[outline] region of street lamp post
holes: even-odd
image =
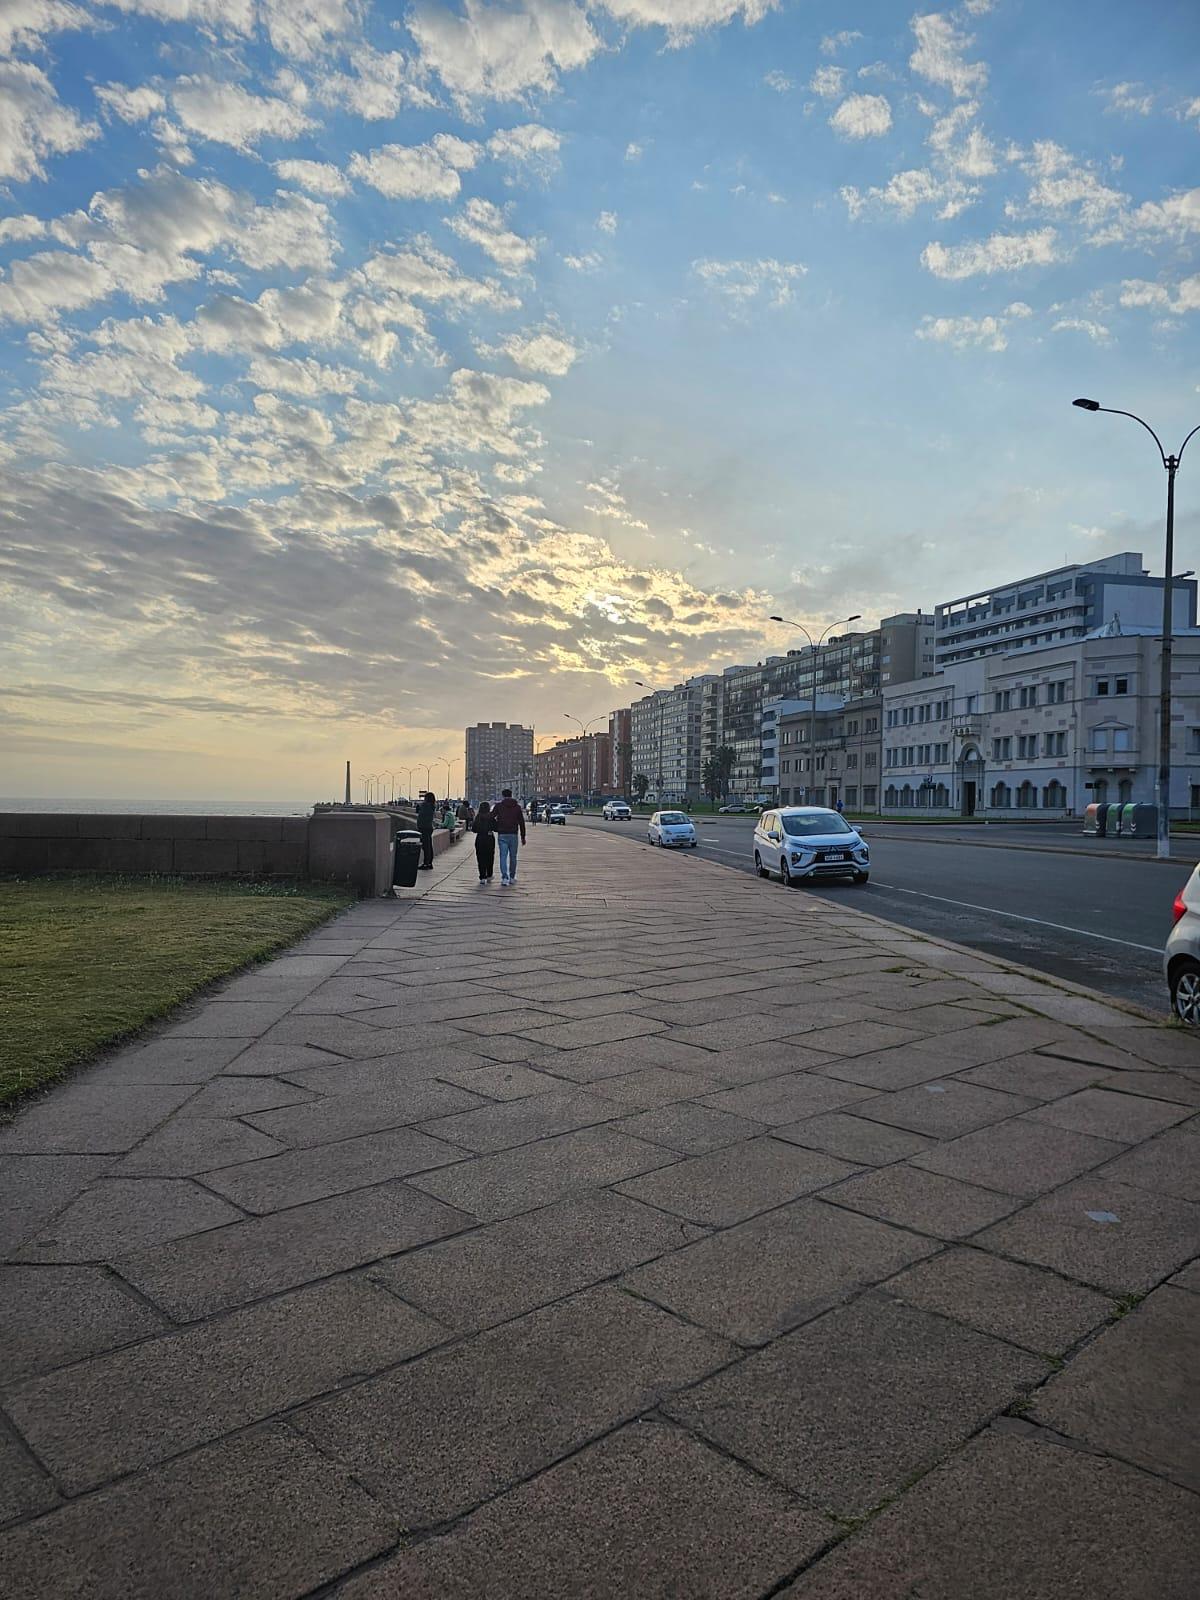
[[[828,625],[819,636],[815,645],[805,625],[773,614],[769,619],[798,629],[804,634],[813,653],[811,708],[809,738],[809,780],[815,779],[817,700],[817,651],[833,628],[844,626],[861,618],[861,614],[855,614]],[[807,801],[810,787],[815,789],[815,782],[805,784],[805,796]],[[777,760],[779,747],[777,742]]]
[[[1157,786],[1157,858],[1170,859],[1169,801],[1170,795],[1170,736],[1173,611],[1173,576],[1174,502],[1175,479],[1182,455],[1189,441],[1200,429],[1200,423],[1190,431],[1175,454],[1166,453],[1156,433],[1140,416],[1120,409],[1103,407],[1096,400],[1077,398],[1072,405],[1090,412],[1102,412],[1129,417],[1143,427],[1154,440],[1167,475],[1167,492],[1160,686],[1159,729],[1159,756]]]
[[[585,777],[583,766],[586,761],[586,781],[583,786],[585,790],[585,805],[589,805],[591,801],[591,762],[586,740],[589,731],[595,723],[607,720],[604,715],[598,716],[585,723],[577,717],[564,713],[566,719],[578,724],[581,729],[581,779]]]

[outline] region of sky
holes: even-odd
[[[506,719],[565,734],[654,686],[778,652],[799,641],[771,612],[821,627],[856,612],[870,621],[1064,563],[1136,548],[1161,572],[1164,477],[1152,443],[1131,421],[1071,409],[1080,394],[1145,415],[1173,449],[1200,416],[1200,10],[1192,0],[971,0],[933,11],[873,0],[183,0],[3,0],[0,20],[0,793],[12,796],[332,797],[347,758],[360,773],[461,758],[466,723]],[[1200,566],[1200,443],[1178,477],[1177,567]]]

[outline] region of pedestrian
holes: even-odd
[[[529,813],[530,822],[535,826],[539,821],[539,805],[535,796],[530,802]]]
[[[844,806],[840,796],[835,803],[835,808],[838,814],[842,815],[844,811]]]
[[[433,870],[433,846],[432,839],[436,813],[436,800],[432,792],[425,791],[422,796],[416,810],[416,824],[421,837],[422,855],[421,870]]]
[[[475,849],[479,874],[479,880],[482,884],[491,883],[493,875],[496,849],[494,819],[489,802],[482,800],[471,825],[475,838]]]
[[[505,788],[502,792],[502,797],[493,813],[496,832],[498,836],[502,886],[511,886],[516,880],[518,841],[525,843],[526,834],[524,813],[518,801],[514,800],[511,788]]]
[[[455,824],[455,813],[448,798],[444,804],[442,819],[442,825],[444,829],[452,831]]]
[[[470,830],[474,813],[468,801],[464,798],[458,805],[456,814],[458,819],[462,824],[465,832]]]

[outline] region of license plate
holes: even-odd
[[[825,852],[824,860],[828,862],[843,862],[846,858],[845,853],[833,852]]]

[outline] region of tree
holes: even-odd
[[[728,790],[729,781],[737,761],[737,753],[731,746],[723,745],[717,750],[713,759],[719,772],[721,793],[725,794]]]
[[[647,775],[639,773],[633,776],[631,787],[639,803],[644,801],[645,796],[650,786],[650,780]]]
[[[715,757],[710,757],[703,763],[701,776],[704,793],[715,803],[722,791],[723,783],[723,776],[720,765]]]

